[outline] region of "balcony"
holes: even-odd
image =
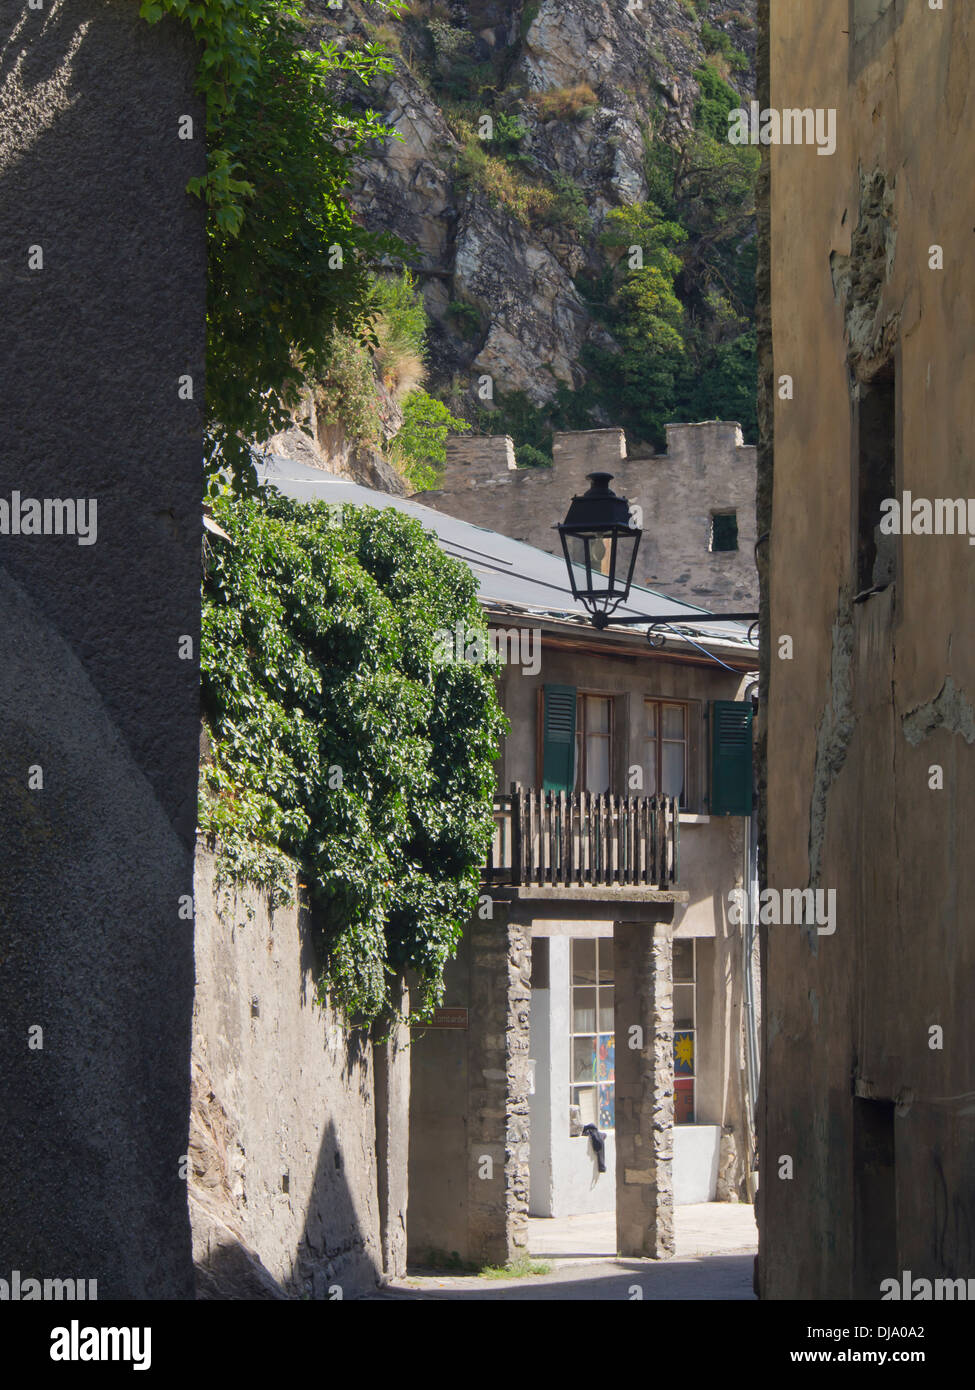
[[[495,796],[495,830],[486,875],[487,884],[519,890],[554,890],[573,896],[646,897],[674,893],[679,877],[679,807],[676,799],[662,795],[631,797],[583,792],[573,793],[541,791],[514,783],[510,793]],[[552,891],[538,892],[537,896],[552,897]]]

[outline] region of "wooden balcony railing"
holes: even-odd
[[[515,785],[510,793],[495,796],[495,829],[487,873],[488,883],[518,886],[584,887],[588,886],[643,887],[667,891],[677,885],[679,870],[679,809],[676,799],[661,795],[633,797],[605,794],[550,792]]]

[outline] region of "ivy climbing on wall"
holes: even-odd
[[[259,498],[221,497],[213,513],[232,541],[213,543],[205,576],[201,654],[204,709],[212,738],[214,761],[202,769],[200,829],[217,840],[221,876],[262,882],[275,903],[286,899],[293,861],[298,861],[323,923],[326,966],[320,990],[361,1020],[373,1020],[388,1002],[390,973],[412,968],[420,979],[419,1009],[440,1002],[444,968],[477,904],[479,884],[493,826],[494,763],[506,722],[499,704],[492,661],[445,661],[443,634],[461,625],[473,647],[487,650],[484,621],[469,568],[445,555],[418,522],[396,511],[296,503],[270,490]]]

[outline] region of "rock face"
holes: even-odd
[[[430,388],[477,398],[479,379],[489,375],[495,392],[523,391],[535,405],[552,400],[561,382],[578,389],[586,379],[579,357],[586,343],[613,346],[574,283],[580,272],[598,276],[607,256],[597,240],[610,209],[646,200],[645,142],[664,131],[691,127],[699,88],[695,75],[719,31],[749,62],[748,70],[728,76],[745,98],[753,89],[755,0],[743,0],[736,6],[705,0],[574,0],[459,0],[451,5],[415,3],[403,20],[376,27],[366,6],[335,11],[315,0],[316,36],[378,39],[393,55],[396,71],[355,99],[380,111],[397,136],[360,164],[353,202],[368,227],[395,232],[419,251],[419,276],[432,323]],[[521,123],[516,156],[471,134],[488,115]],[[525,211],[517,201],[518,181],[549,190],[549,207]],[[495,160],[486,174],[472,176],[464,160],[478,146]],[[551,208],[551,190],[570,200],[576,212]],[[475,64],[467,85],[458,65]],[[469,315],[458,317],[457,304],[471,306]]]
[[[289,429],[272,436],[262,449],[265,454],[279,456],[346,478],[371,488],[404,496],[409,490],[404,480],[377,449],[359,444],[349,438],[340,425],[327,422],[317,409],[312,393],[306,393],[293,425]],[[384,431],[388,439],[395,433],[402,421],[402,413],[386,392]],[[377,393],[383,393],[382,385],[377,382]]]

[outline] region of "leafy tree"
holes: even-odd
[[[374,111],[355,112],[340,105],[333,95],[337,78],[366,81],[392,66],[374,43],[361,48],[324,41],[316,50],[305,47],[306,25],[300,0],[143,0],[140,13],[151,24],[170,14],[188,24],[201,47],[196,89],[207,100],[207,176],[191,182],[190,190],[207,199],[208,213],[207,426],[211,471],[231,466],[240,485],[254,482],[247,440],[262,440],[289,423],[305,372],[314,372],[317,357],[328,348],[333,331],[367,334],[372,303],[368,265],[387,253],[403,255],[406,250],[394,237],[370,234],[355,222],[346,199],[353,159],[389,133]],[[375,0],[381,9],[399,12],[399,0]]]
[[[446,440],[449,433],[470,430],[467,422],[454,416],[443,402],[431,396],[423,388],[410,391],[404,402],[402,427],[392,440],[392,454],[402,473],[417,491],[438,487],[440,470],[446,462]]]
[[[213,514],[233,540],[210,555],[205,579],[201,652],[204,706],[213,736],[214,762],[202,770],[200,828],[218,838],[221,873],[225,879],[259,878],[270,889],[272,903],[285,901],[292,860],[297,860],[323,921],[326,966],[319,988],[364,1020],[375,1018],[388,1002],[390,973],[410,968],[419,974],[421,1009],[440,1001],[444,968],[477,904],[480,874],[492,831],[493,765],[505,720],[500,708],[473,577],[467,567],[445,555],[418,522],[396,511],[295,503],[270,490],[260,498],[219,496]],[[445,661],[442,635],[459,624],[476,659]]]

